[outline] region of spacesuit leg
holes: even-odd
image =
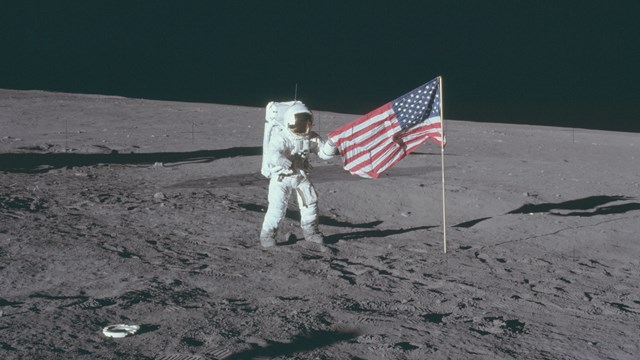
[[[275,238],[279,224],[285,216],[287,207],[288,200],[291,194],[292,188],[286,179],[283,181],[279,181],[277,177],[274,177],[270,180],[268,198],[268,208],[264,218],[260,239],[263,246],[267,247],[275,245]]]
[[[318,243],[323,243],[324,241],[323,237],[318,228],[319,224],[317,194],[313,185],[309,180],[305,178],[300,183],[296,189],[297,198],[301,216],[301,226],[305,240]]]

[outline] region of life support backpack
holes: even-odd
[[[306,106],[300,101],[274,102],[273,101],[268,103],[266,107],[265,122],[263,142],[263,153],[261,169],[262,175],[268,178],[271,176],[271,171],[268,166],[269,154],[265,153],[269,150],[269,144],[273,136],[277,133],[286,129],[285,118],[286,111],[294,105],[303,106],[306,110]]]

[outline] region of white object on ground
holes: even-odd
[[[115,338],[122,338],[131,335],[135,334],[141,327],[137,325],[115,324],[117,325],[111,325],[104,328],[102,332],[105,336]]]

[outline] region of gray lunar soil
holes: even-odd
[[[315,158],[312,178],[320,196],[321,230],[326,236],[327,246],[304,242],[298,227],[296,205],[292,200],[275,249],[263,250],[257,239],[267,203],[267,180],[259,175],[264,109],[224,105],[152,101],[107,96],[0,90],[0,359],[515,359],[638,359],[640,355],[640,166],[639,134],[446,120],[447,144],[445,154],[447,254],[443,250],[443,226],[440,148],[430,141],[376,180],[358,179],[343,170],[338,158],[326,162]],[[316,111],[316,130],[323,136],[358,116]],[[107,338],[101,329],[114,324],[139,325],[139,332],[124,338]]]

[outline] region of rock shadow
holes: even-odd
[[[365,238],[383,238],[389,236],[407,233],[410,232],[422,230],[428,230],[437,226],[421,226],[405,229],[372,230],[338,234],[329,235],[325,237],[325,242],[328,244],[332,244],[336,243],[341,240],[347,241]]]
[[[90,166],[101,164],[138,165],[161,163],[180,163],[184,162],[199,163],[211,162],[219,159],[246,156],[255,156],[262,155],[262,147],[233,147],[233,148],[214,150],[206,150],[187,152],[137,153],[119,153],[114,150],[108,154],[51,153],[8,153],[0,154],[0,171],[23,173],[38,173],[60,168]]]
[[[295,336],[291,342],[286,343],[267,340],[268,345],[264,347],[259,347],[254,345],[251,349],[244,350],[226,357],[227,360],[243,360],[265,358],[288,357],[301,352],[307,352],[334,344],[340,342],[348,341],[361,335],[361,332],[356,330],[344,330],[332,331],[321,330],[317,331],[313,331],[307,334]]]

